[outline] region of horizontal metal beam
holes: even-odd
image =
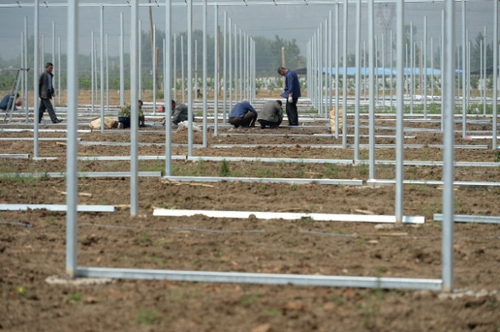
[[[162,270],[140,269],[112,268],[86,267],[77,267],[76,273],[76,277],[96,277],[128,279],[166,280],[196,282],[234,283],[257,284],[293,285],[302,286],[347,287],[370,288],[396,289],[434,290],[439,292],[442,288],[442,280],[438,279],[391,278],[380,277],[336,276],[302,275],[294,274],[277,274],[255,273],[227,272],[197,271]]]
[[[455,214],[453,218],[454,222],[473,223],[481,223],[496,224],[500,224],[500,216],[490,216],[468,215],[457,215]],[[441,214],[434,214],[432,218],[436,221],[443,221],[443,215]]]
[[[5,158],[22,159],[29,159],[30,154],[0,154],[0,158]]]
[[[484,182],[462,181],[454,181],[453,185],[457,187],[464,187],[468,188],[475,187],[500,187],[500,182]],[[406,184],[422,185],[439,186],[443,186],[443,181],[439,180],[404,180],[403,183]],[[392,186],[397,182],[394,180],[389,180],[391,179],[385,180],[373,179],[371,180],[367,180],[366,184],[370,186],[385,186],[383,185]]]
[[[333,5],[332,1],[319,1],[309,0],[306,2],[302,0],[292,0],[280,1],[235,1],[207,2],[208,7],[214,5],[221,6],[267,6],[271,5],[273,6],[296,5]],[[82,7],[130,7],[129,3],[121,3],[117,4],[109,3],[81,3],[77,6]],[[11,8],[34,7],[34,4],[18,3],[12,4],[1,4],[0,8]],[[53,3],[45,2],[39,4],[39,7],[66,7],[67,3]],[[405,0],[405,3],[435,3],[444,2],[444,0]],[[142,3],[138,4],[138,7],[164,7],[165,3],[161,2],[157,3]],[[379,4],[394,3],[396,0],[391,1],[385,0],[374,0],[374,3]],[[339,4],[347,3],[354,4],[354,0],[338,0]],[[187,5],[183,2],[178,2],[170,4],[173,6],[180,6],[184,7]],[[467,2],[481,2],[490,1],[492,0],[463,0]],[[202,2],[193,2],[192,6],[201,6]],[[363,5],[367,3],[367,0],[362,0]],[[454,0],[458,3],[462,2],[462,0]]]
[[[364,182],[361,180],[354,180],[332,179],[316,179],[294,178],[267,178],[245,177],[201,177],[195,176],[191,177],[187,176],[166,176],[161,179],[172,181],[187,182],[248,182],[271,183],[305,184],[312,184],[312,183],[324,185],[339,185],[362,186]]]
[[[51,211],[67,212],[67,205],[47,204],[0,204],[0,211],[17,211],[21,210],[23,211],[27,210],[44,209]],[[115,212],[115,207],[111,205],[77,205],[77,212]]]
[[[214,144],[209,147],[214,148],[219,148],[223,149],[232,148],[246,148],[269,147],[275,147],[290,148],[299,146],[302,147],[314,148],[333,149],[343,149],[343,146],[340,144],[328,144],[330,145],[322,144]],[[404,148],[409,149],[420,149],[426,146],[432,148],[442,149],[444,145],[437,144],[433,145],[415,144],[404,144]],[[488,145],[455,145],[454,148],[457,149],[488,149]],[[377,149],[392,149],[396,148],[396,144],[376,144],[375,147]],[[367,149],[369,148],[368,144],[361,144],[358,146],[362,149]],[[347,148],[352,148],[355,146],[352,144],[347,144]]]
[[[62,178],[67,175],[63,172],[49,172],[45,173],[0,173],[0,178],[5,177],[9,178],[14,177],[33,177],[37,178],[44,177]],[[79,177],[97,178],[108,177],[130,177],[130,172],[78,172]],[[161,177],[161,172],[138,172],[139,177]]]
[[[396,217],[391,215],[374,215],[352,214],[337,214],[315,213],[302,213],[280,212],[266,212],[244,211],[225,211],[203,210],[192,210],[170,209],[164,209],[158,208],[153,210],[153,216],[168,216],[175,217],[201,215],[214,218],[231,218],[246,219],[253,215],[258,219],[274,219],[297,220],[304,218],[311,218],[316,221],[330,221],[353,222],[384,223],[396,223]],[[421,216],[404,216],[402,222],[410,224],[421,224],[425,223],[425,217]]]

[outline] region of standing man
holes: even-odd
[[[52,106],[51,99],[54,94],[53,81],[53,76],[52,72],[53,68],[53,63],[47,62],[45,66],[45,71],[41,75],[39,79],[39,94],[41,101],[39,108],[39,115],[38,120],[40,124],[43,117],[45,110],[47,110],[51,119],[52,123],[59,123],[63,120],[58,119]]]
[[[245,127],[254,127],[257,117],[257,112],[248,101],[242,101],[237,103],[232,109],[229,115],[229,123],[232,124],[236,129],[240,126]]]
[[[286,110],[288,121],[290,126],[298,126],[298,119],[297,102],[299,97],[301,96],[299,80],[296,73],[284,67],[280,66],[277,71],[280,76],[285,76],[285,87],[284,92],[280,95],[287,99],[286,106]]]
[[[262,129],[266,128],[267,125],[271,128],[277,128],[281,123],[283,118],[282,105],[282,100],[277,100],[275,101],[268,101],[263,105],[261,110],[258,112],[258,116],[257,120],[260,124]]]

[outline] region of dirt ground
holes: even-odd
[[[117,280],[103,285],[53,285],[46,282],[47,277],[65,275],[65,213],[42,210],[0,212],[0,329],[7,331],[253,331],[500,331],[500,225],[455,223],[454,248],[454,294],[421,291],[174,282],[168,281]],[[394,187],[271,184],[239,182],[197,183],[176,183],[154,178],[139,178],[139,217],[132,218],[126,205],[130,200],[129,178],[79,178],[79,204],[108,204],[120,207],[115,213],[78,213],[78,266],[210,271],[276,273],[441,279],[441,223],[433,220],[433,214],[441,212],[442,190],[436,186],[406,185],[404,189],[404,215],[426,217],[426,224],[402,226],[318,221],[308,218],[294,221],[203,217],[157,217],[152,215],[153,208],[252,211],[394,215]],[[194,148],[194,156],[230,156],[353,160],[353,149],[330,148],[332,144],[341,145],[342,139],[315,136],[329,131],[307,128],[263,130],[255,128],[235,130],[221,129],[218,137],[208,136],[208,148]],[[368,167],[364,165],[244,162],[193,162],[173,160],[173,175],[352,179],[369,180]],[[66,179],[43,176],[39,178],[10,175],[0,179],[0,204],[65,204]],[[62,138],[56,141],[40,141],[40,157],[59,157],[55,160],[0,159],[0,173],[23,173],[66,172],[64,133],[40,133],[40,138]],[[457,188],[455,192],[455,212],[459,214],[500,216],[499,187]],[[130,146],[102,146],[90,142],[130,142],[129,131],[79,133],[83,144],[79,146],[79,156],[117,156],[130,154]],[[419,144],[419,148],[405,148],[404,159],[415,161],[442,161],[441,133],[409,132],[404,144]],[[464,162],[500,162],[499,153],[487,148],[491,141],[462,139],[457,133],[455,159]],[[139,149],[140,155],[165,155],[163,127],[141,128]],[[16,140],[0,140],[0,154],[33,154],[33,142],[19,139],[33,137],[31,132],[0,132],[0,138],[12,138]],[[498,182],[498,167],[456,167],[456,180]],[[436,166],[405,166],[405,180],[441,180],[443,168]],[[79,171],[129,171],[129,161],[79,161]],[[188,155],[186,132],[173,133],[173,155]],[[164,161],[139,161],[141,171],[164,171]],[[375,169],[377,179],[394,179],[394,166],[380,165]],[[389,147],[376,150],[376,160],[395,160],[395,148]],[[407,122],[407,128],[439,128],[439,122]],[[491,129],[491,125],[475,124],[468,128],[479,132]],[[376,144],[395,144],[395,138],[381,138]],[[391,126],[395,122],[379,118],[376,125]],[[394,130],[378,130],[377,135],[394,135]],[[195,133],[194,144],[202,144],[202,133]],[[368,160],[368,150],[361,149],[360,160]],[[217,148],[220,144],[231,144],[235,147]],[[320,122],[306,125],[327,125]]]

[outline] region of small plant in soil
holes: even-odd
[[[82,297],[81,293],[76,293],[74,294],[69,294],[68,293],[67,298],[70,303],[76,303],[81,301]]]
[[[146,325],[152,325],[158,323],[162,321],[162,317],[161,316],[156,310],[148,308],[143,307],[142,306],[136,314],[136,318],[135,320],[137,324]]]
[[[230,169],[229,162],[225,160],[227,159],[223,159],[220,165],[219,172],[218,171],[219,176],[225,177],[230,175]]]
[[[255,302],[259,299],[259,294],[249,294],[251,295],[244,296],[239,299],[241,300],[239,300],[242,305],[249,305]]]
[[[275,317],[280,316],[280,311],[277,309],[269,309],[271,310],[267,310],[266,313],[268,316]]]

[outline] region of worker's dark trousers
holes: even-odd
[[[286,111],[288,119],[289,125],[292,126],[297,126],[299,125],[298,121],[298,117],[297,104],[298,98],[293,98],[293,102],[292,103],[286,102]]]

